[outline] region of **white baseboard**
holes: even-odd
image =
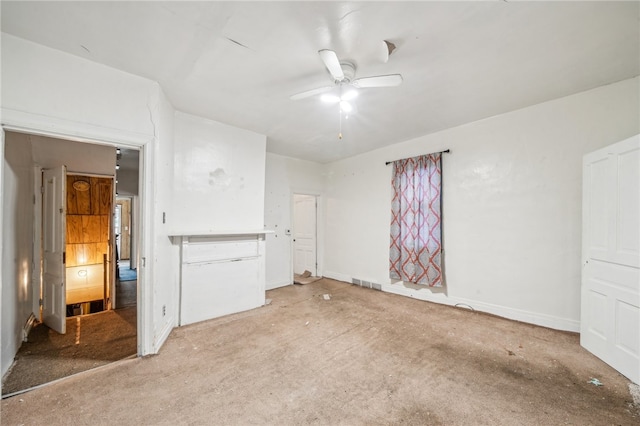
[[[174,318],[169,317],[165,323],[165,324],[159,335],[156,336],[154,343],[154,353],[158,353],[160,349],[168,338],[175,325],[177,323]]]
[[[34,314],[32,312],[24,325],[23,330],[22,341],[27,343],[28,339],[28,336],[31,330],[36,322],[36,318]]]
[[[286,286],[291,285],[292,285],[292,281],[291,280],[287,280],[285,281],[278,281],[270,283],[266,283],[266,290],[270,290]]]
[[[348,275],[343,274],[330,271],[324,271],[323,273],[323,277],[324,277],[340,281],[343,281],[349,283],[350,285],[352,281],[352,277]]]
[[[488,313],[513,320],[564,331],[576,332],[580,332],[580,321],[534,312],[463,298],[457,298],[451,297],[443,292],[433,292],[427,288],[418,290],[406,287],[401,283],[395,284],[381,284],[382,291],[416,299],[447,305],[454,306],[470,307],[477,311]],[[331,271],[325,271],[323,274],[324,277],[352,284],[352,277],[348,275]]]
[[[417,290],[405,287],[402,283],[397,284],[382,284],[382,291],[416,299],[453,306],[459,305],[466,308],[470,307],[477,311],[488,313],[509,319],[563,331],[580,332],[580,323],[579,321],[508,307],[490,304],[485,302],[475,301],[470,299],[450,297],[443,293],[433,293],[428,288]]]

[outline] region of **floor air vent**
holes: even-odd
[[[363,280],[352,278],[352,284],[367,288],[370,288],[376,290],[381,291],[381,284],[379,284]]]

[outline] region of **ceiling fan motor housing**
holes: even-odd
[[[356,67],[353,62],[345,61],[340,61],[335,52],[328,49],[321,49],[318,52],[323,63],[327,71],[333,80],[334,85],[339,87],[341,93],[340,98],[345,94],[341,91],[347,86],[351,86],[356,89],[367,88],[392,87],[397,86],[402,83],[402,76],[399,74],[379,75],[355,79]],[[302,99],[331,91],[333,86],[325,86],[292,95],[290,98],[294,100]],[[348,99],[342,99],[344,102]]]
[[[345,77],[341,80],[335,80],[335,83],[349,83],[354,79],[355,75],[355,65],[349,62],[342,62],[340,63],[344,76]]]

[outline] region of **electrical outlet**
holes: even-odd
[[[166,305],[163,305],[162,308],[162,316],[164,317],[166,314]]]

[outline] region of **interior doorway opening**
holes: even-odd
[[[131,259],[136,257],[133,254],[135,245],[133,241],[133,236],[132,229],[133,225],[132,208],[134,204],[133,197],[116,195],[116,201],[114,223],[116,243],[116,249],[117,259],[120,265],[122,261],[128,261],[131,265],[131,269],[136,269],[135,262],[131,263]]]
[[[15,296],[2,298],[2,309],[15,315],[18,324],[30,314],[21,336],[23,343],[17,351],[13,364],[3,378],[2,391],[3,397],[22,392],[39,385],[111,362],[138,355],[138,300],[137,281],[122,283],[116,276],[114,219],[116,194],[120,180],[125,182],[125,192],[138,187],[139,153],[137,149],[127,150],[136,154],[132,167],[125,171],[124,180],[115,165],[128,162],[118,156],[116,145],[74,141],[23,132],[5,131],[3,185],[3,204],[12,202],[29,207],[33,211],[3,216],[4,225],[15,226],[15,231],[2,233],[3,250],[20,255],[20,265],[32,265],[22,275],[20,291],[5,291],[9,283],[3,281],[3,294]],[[61,245],[60,262],[62,266],[61,282],[55,285],[62,289],[63,299],[56,299],[56,307],[61,325],[57,332],[46,326],[43,306],[48,302],[45,293],[45,249],[51,236],[44,226],[48,222],[60,222],[51,212],[59,212],[63,220],[57,230]],[[65,200],[59,205],[47,204],[45,191],[48,181],[43,175],[43,169],[65,168],[64,192],[55,193]],[[139,216],[132,214],[129,225],[130,230]],[[137,194],[128,194],[129,200],[137,199]],[[139,235],[131,232],[131,239],[136,241]],[[126,183],[135,179],[135,184]]]
[[[93,176],[85,174],[68,174],[66,178],[66,226],[65,239],[66,313],[67,317],[99,312],[112,309],[111,301],[115,295],[113,231],[113,208],[114,176]]]
[[[318,200],[316,195],[302,194],[293,194],[293,274],[294,272],[293,282],[297,284],[305,284],[319,279],[318,275],[317,224],[317,212]]]

